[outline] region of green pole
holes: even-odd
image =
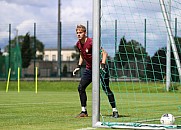
[[[9,24],[9,70],[11,67],[11,24]]]
[[[58,75],[61,81],[61,0],[58,0],[58,23],[57,21],[58,27],[57,42],[58,53],[58,57],[57,61],[58,65]]]
[[[117,20],[115,20],[115,53],[116,55],[117,47]]]
[[[62,43],[62,22],[61,21],[59,22],[60,26],[60,37],[59,35],[60,39],[60,44],[59,42],[60,46],[60,63],[59,61],[60,69],[60,80],[61,78],[61,74],[62,76],[61,71],[62,66],[61,61],[61,57]]]
[[[34,80],[35,82],[36,72],[36,23],[34,23]]]
[[[145,53],[146,51],[146,30],[147,32],[146,27],[146,18],[144,21],[144,41]]]
[[[87,37],[89,37],[89,21],[87,21]]]
[[[115,57],[116,59],[117,46],[117,20],[115,20]],[[116,80],[117,74],[116,76],[115,74],[115,82]],[[115,59],[114,62],[115,64]],[[116,71],[117,71],[117,70],[116,69]]]
[[[145,18],[144,23],[144,44],[145,50],[145,54],[143,54],[144,60],[145,61],[143,61],[146,66],[147,51],[146,38],[146,31],[147,33],[146,26],[147,28],[146,24],[147,26],[146,20]]]
[[[177,36],[177,18],[175,18],[175,39]]]

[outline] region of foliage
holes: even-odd
[[[39,40],[35,37],[31,36],[30,39],[31,46],[33,51],[34,51],[33,55],[37,53],[35,52],[39,52],[40,54],[41,55],[36,55],[36,59],[38,59],[43,60],[44,48],[44,44]],[[34,40],[36,44],[34,46]]]
[[[0,49],[0,55],[1,57],[3,53],[1,51],[1,47]]]
[[[22,62],[22,66],[23,68],[27,68],[30,64],[31,58],[32,60],[32,54],[31,56],[32,53],[30,41],[30,35],[31,34],[27,33],[24,38],[21,50],[22,58],[23,59]]]
[[[116,52],[115,58],[117,61],[121,61],[119,65],[121,66],[119,67],[123,66],[130,61],[141,60],[143,60],[145,55],[147,55],[145,48],[141,45],[142,44],[136,41],[137,40],[132,40],[127,42],[124,36],[120,39],[120,41],[119,48],[117,54]]]
[[[43,54],[44,52],[44,46],[43,42],[40,41],[40,40],[33,36],[30,36],[30,34],[28,33],[25,34],[29,34],[30,39],[30,44],[31,50],[34,50],[31,52],[35,52],[35,50]],[[20,47],[21,48],[24,43],[24,39],[26,35],[24,36],[25,35],[20,35],[19,37],[18,35],[18,40]],[[16,39],[15,37],[12,41],[11,39],[11,44],[14,45],[16,44]],[[36,59],[43,59],[43,55],[38,55],[37,54]],[[35,41],[36,44],[34,44]],[[36,46],[36,50],[35,48]],[[33,53],[32,55],[34,55]]]
[[[29,54],[28,58],[32,57],[31,58],[31,60],[34,58],[42,60],[43,59],[44,49],[44,44],[39,40],[35,37],[34,36],[30,36],[29,32],[28,34],[27,32],[25,36],[23,35],[19,35],[18,38],[18,43],[21,49],[22,59],[23,63],[25,59],[26,64],[26,66],[24,62],[24,64],[25,66],[23,67],[28,67],[27,64],[28,66],[27,61],[28,61],[25,56],[23,56],[22,47],[24,46],[29,47]],[[16,36],[15,38],[11,40],[11,47],[15,46],[15,45],[17,41],[16,37],[17,38]],[[25,37],[27,41],[27,36],[27,34],[29,38],[28,39],[29,39],[28,44],[30,45],[24,45],[25,43]],[[6,52],[8,50],[8,46],[6,46],[5,48]],[[37,52],[39,52],[39,55],[36,55]],[[24,47],[23,51],[25,49]],[[35,43],[37,44],[34,44]]]
[[[167,51],[167,47],[162,47],[164,48],[161,48],[156,52],[155,53],[153,57],[152,57],[148,60],[147,69],[147,74],[148,78],[152,79],[152,80],[156,79],[161,80],[165,80],[166,72],[166,63],[167,53],[166,55]],[[176,82],[179,81],[178,71],[176,66],[176,61],[174,55],[173,50],[171,50],[171,76],[172,80]],[[180,59],[181,59],[181,39],[180,37],[176,37],[178,38],[175,38],[175,42],[178,54]]]
[[[146,62],[148,62],[147,65],[147,78],[149,78],[153,80],[155,79],[160,80],[164,80],[166,73],[166,48],[162,48],[160,49],[155,53],[153,57]]]
[[[137,61],[139,61],[139,63],[145,63],[146,60],[146,69],[147,79],[154,80],[160,80],[164,81],[165,80],[166,72],[166,61],[167,53],[166,55],[167,49],[166,47],[159,48],[151,58],[147,53],[146,50],[140,43],[135,40],[127,41],[124,36],[120,39],[120,43],[119,48],[115,55],[115,60],[118,61],[117,67],[120,68],[124,68],[126,65],[127,64],[132,62],[133,63]],[[171,77],[173,81],[179,81],[178,71],[176,67],[176,62],[173,51],[172,49],[171,54]],[[176,37],[175,40],[176,46],[178,53],[180,60],[181,58],[181,39],[180,37]]]
[[[171,52],[171,67],[172,65],[171,70],[171,75],[173,80],[177,82],[178,80],[179,82],[179,76],[177,67],[175,57],[174,59],[173,49]],[[180,61],[181,59],[181,37],[175,37],[174,40],[175,38],[175,42],[177,50],[179,57]]]

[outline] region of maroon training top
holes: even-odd
[[[87,41],[83,44],[79,43],[81,42],[79,40],[76,45],[80,52],[81,52],[82,56],[82,57],[86,62],[86,68],[88,69],[92,69],[92,39],[91,38],[87,38]]]

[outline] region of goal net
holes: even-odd
[[[181,94],[181,87],[180,83],[181,71],[180,61],[181,55],[181,38],[180,34],[181,22],[181,4],[180,0],[104,0],[97,2],[94,0],[94,7],[93,34],[94,46],[97,42],[101,42],[98,44],[107,51],[109,55],[107,62],[109,70],[110,80],[110,87],[114,94],[116,100],[116,104],[120,117],[118,118],[112,118],[112,109],[108,101],[107,96],[100,86],[100,104],[96,105],[95,102],[98,94],[99,97],[99,90],[96,94],[96,82],[93,81],[93,127],[120,128],[145,129],[179,129],[181,124],[181,106],[180,102]],[[165,125],[160,122],[161,115],[171,113],[175,118],[174,124]],[[96,65],[95,61],[100,58],[96,59],[96,52],[93,52],[93,64]],[[94,73],[97,71],[93,71],[94,78],[98,77],[99,74]],[[99,49],[93,46],[93,50]],[[96,30],[96,26],[101,28]],[[97,69],[95,65],[92,69]],[[100,35],[100,39],[96,38]],[[99,25],[96,25],[96,21]]]

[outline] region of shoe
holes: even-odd
[[[76,118],[87,117],[88,117],[87,111],[84,112],[83,110],[81,113],[76,116]]]
[[[112,117],[114,118],[118,118],[119,116],[118,112],[116,111],[114,111]]]

